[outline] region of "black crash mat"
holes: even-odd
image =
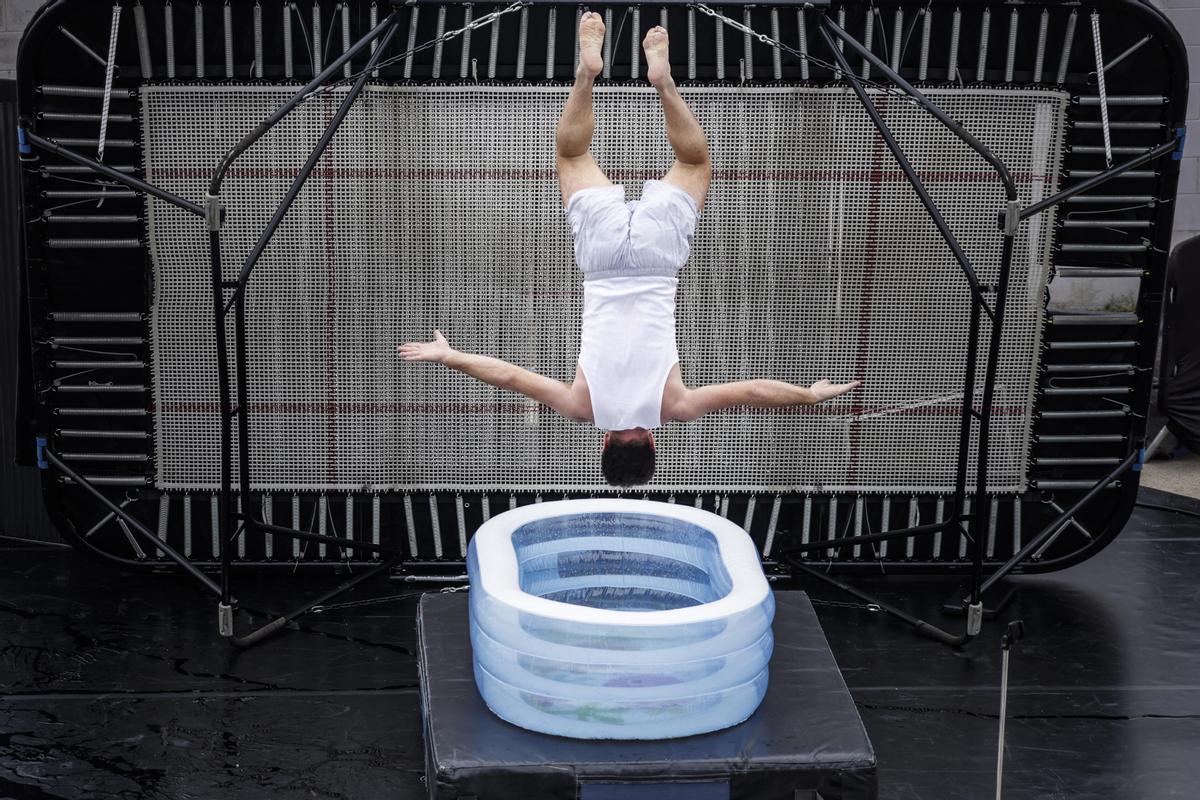
[[[669,800],[862,800],[876,797],[875,753],[806,594],[798,591],[776,592],[775,643],[766,698],[755,714],[738,726],[714,733],[659,741],[584,741],[539,734],[512,725],[491,714],[475,688],[469,632],[468,599],[465,593],[433,593],[422,596],[417,617],[421,698],[429,796],[435,800]]]

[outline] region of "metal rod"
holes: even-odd
[[[159,542],[157,536],[138,520],[124,509],[116,504],[84,477],[70,467],[50,448],[44,448],[43,452],[47,460],[74,483],[82,487],[106,508],[118,518],[125,521],[129,528],[149,545],[161,548],[165,555],[176,564],[190,577],[211,593],[221,595],[221,590],[208,576],[201,572],[184,557],[164,542]]]
[[[1025,207],[1020,213],[1020,218],[1024,220],[1052,206],[1088,191],[1107,182],[1118,175],[1153,160],[1173,152],[1177,149],[1177,139],[1173,139],[1149,150],[1141,155],[1110,168],[1092,178],[1080,182],[1042,200]]]
[[[136,177],[111,168],[100,162],[66,148],[53,141],[46,139],[26,129],[25,138],[33,145],[73,162],[90,168],[96,172],[117,182],[158,198],[201,217],[205,214],[204,209],[199,205],[154,186]],[[104,192],[98,192],[97,196],[104,196]]]

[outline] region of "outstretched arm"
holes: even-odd
[[[774,380],[759,379],[711,385],[688,390],[677,403],[672,416],[682,421],[690,421],[712,412],[731,407],[742,406],[769,408],[799,405],[813,405],[846,393],[862,385],[861,380],[842,384],[834,384],[827,380],[821,380],[809,387],[805,387]]]
[[[566,384],[538,374],[497,358],[458,351],[450,347],[440,331],[435,330],[433,342],[410,342],[397,347],[398,353],[407,361],[424,361],[440,363],[500,389],[515,391],[549,407],[572,420],[583,421],[587,418],[578,407],[573,389]]]

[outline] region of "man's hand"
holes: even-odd
[[[809,390],[815,398],[815,402],[821,402],[847,393],[861,386],[863,382],[858,380],[843,384],[833,384],[829,380],[823,379],[810,386]]]
[[[397,347],[397,351],[405,361],[424,361],[445,363],[448,357],[454,352],[440,331],[434,330],[434,341],[425,343],[415,342],[406,343]]]

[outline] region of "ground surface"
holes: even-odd
[[[352,798],[356,799],[425,797],[415,665],[412,597],[329,611],[258,649],[237,653],[217,640],[215,606],[177,577],[114,574],[67,550],[8,548],[0,556],[0,798]],[[1004,617],[1025,619],[1029,635],[1012,657],[1005,795],[1012,798],[1195,797],[1200,774],[1200,621],[1195,611],[1200,560],[1200,519],[1140,508],[1123,534],[1101,554],[1073,569],[1047,576],[1021,578],[1018,599]],[[806,586],[877,751],[882,798],[990,798],[994,779],[1002,622],[987,623],[983,635],[959,653],[919,638],[909,630],[816,584]],[[292,607],[315,578],[244,576],[239,585],[246,606]],[[914,582],[888,585],[885,597],[955,631],[962,622],[937,613],[949,585]],[[1143,500],[1200,510],[1200,502],[1145,489]],[[393,595],[406,589],[379,581],[356,592],[355,600]]]

